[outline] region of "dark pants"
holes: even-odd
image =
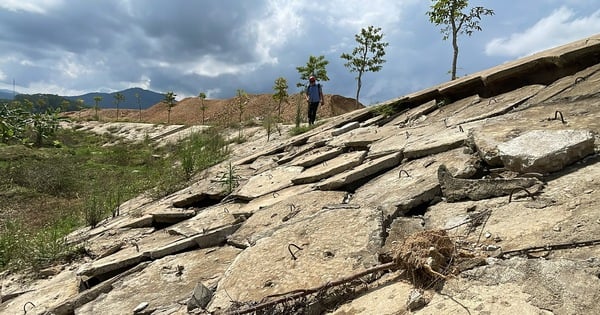
[[[313,125],[315,123],[317,111],[319,103],[320,102],[309,102],[308,105],[308,119],[309,125]]]

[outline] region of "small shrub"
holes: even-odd
[[[298,135],[306,132],[312,129],[312,126],[298,126],[290,129],[289,134],[292,136]]]
[[[41,160],[33,159],[27,159],[18,163],[12,163],[12,166],[7,169],[10,178],[13,183],[22,187],[33,190],[41,194],[46,194],[54,196],[73,196],[78,190],[77,179],[77,173],[73,165],[60,160],[48,159]]]
[[[239,185],[239,177],[236,173],[235,167],[229,162],[226,172],[222,175],[221,180],[221,182],[225,190],[226,194],[228,194],[232,193],[235,188]]]
[[[105,206],[101,199],[97,194],[93,194],[91,197],[87,198],[84,207],[83,211],[84,217],[86,224],[90,226],[91,228],[95,228],[99,222],[105,218],[107,213]]]

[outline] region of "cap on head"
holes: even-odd
[[[310,82],[315,82],[316,80],[317,79],[313,76],[310,76],[309,79]]]

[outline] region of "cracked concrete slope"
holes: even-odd
[[[281,294],[312,289],[390,261],[397,247],[415,231],[443,229],[477,261],[444,279],[442,287],[420,286],[396,272],[382,271],[371,277],[356,279],[361,285],[349,284],[347,293],[321,299],[308,296],[305,301],[321,313],[350,314],[414,313],[419,314],[483,313],[494,314],[515,313],[598,314],[600,246],[594,245],[600,234],[600,162],[600,92],[600,34],[363,109],[328,119],[304,134],[293,136],[282,133],[266,143],[262,128],[247,129],[248,142],[231,144],[232,158],[197,175],[189,187],[157,200],[142,195],[119,206],[120,213],[95,227],[78,230],[68,237],[69,244],[85,246],[87,258],[47,271],[47,278],[26,282],[17,275],[3,277],[0,307],[0,313],[20,314],[28,301],[36,306],[27,313],[80,314],[178,314],[238,311],[273,300]],[[213,294],[207,310],[189,309],[187,304],[199,283]],[[220,179],[231,168],[239,177],[239,187],[228,196]],[[135,125],[119,126],[123,137],[134,138]],[[453,183],[452,194],[447,194],[448,182],[437,176],[440,167]],[[278,305],[292,315],[298,299]],[[542,184],[539,191],[512,191],[530,184]],[[157,128],[155,134],[164,134],[179,127]],[[406,305],[409,298],[420,298],[418,307]],[[522,177],[529,171],[540,172],[532,177]],[[90,123],[90,130],[102,129]]]

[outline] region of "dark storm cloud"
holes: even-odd
[[[391,43],[386,50],[386,62],[379,73],[364,73],[361,102],[368,104],[396,97],[446,81],[452,54],[450,43],[442,40],[438,28],[430,24],[425,15],[430,1],[414,0],[395,1],[391,0],[333,0],[315,3],[303,1],[267,0],[224,0],[218,1],[164,0],[20,0],[0,3],[0,88],[11,86],[13,78],[25,93],[52,93],[68,95],[98,91],[108,92],[136,86],[160,92],[175,91],[180,97],[197,95],[201,90],[213,98],[232,97],[238,88],[254,94],[270,93],[276,77],[287,78],[290,93],[299,92],[295,84],[301,81],[296,67],[305,65],[309,56],[324,56],[330,62],[327,69],[331,81],[323,82],[326,93],[355,97],[357,75],[348,71],[339,57],[342,52],[350,52],[355,45],[354,35],[369,24],[383,28],[385,42]],[[502,2],[491,4],[481,1],[473,0],[472,5],[492,6],[497,15],[482,22],[483,30],[468,38],[460,37],[459,75],[471,74],[519,56],[511,52],[532,50],[550,38],[544,31],[553,27],[535,28],[537,22],[549,17],[561,6],[572,6],[573,17],[546,19],[547,23],[559,26],[566,40],[576,40],[585,26],[588,32],[598,31],[600,16],[594,1],[543,0],[544,5],[519,2],[519,11],[529,14],[515,14],[513,5]],[[526,11],[532,7],[544,7],[544,10]]]

